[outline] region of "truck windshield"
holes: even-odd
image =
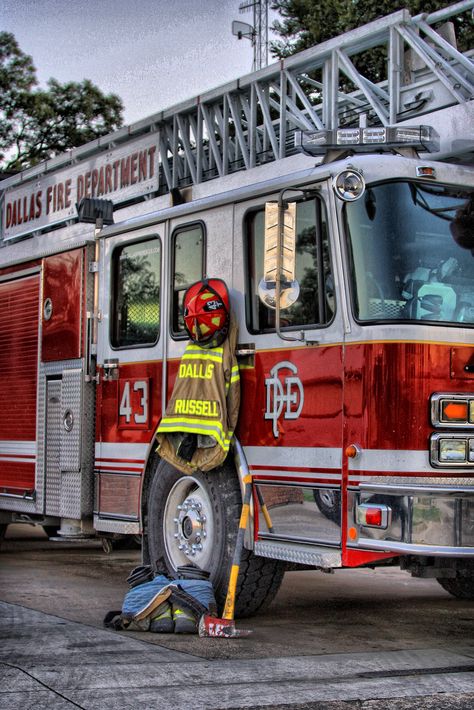
[[[349,243],[354,311],[358,321],[432,321],[470,325],[474,325],[474,192],[446,186],[412,182],[390,182],[369,187],[362,198],[356,202],[344,204],[345,220]]]

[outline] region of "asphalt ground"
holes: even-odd
[[[139,562],[139,551],[125,550],[105,555],[99,543],[53,543],[27,528],[17,534],[17,526],[10,526],[0,554],[0,704],[1,710],[75,708],[96,709],[227,708],[268,708],[287,710],[361,708],[365,710],[399,710],[421,708],[464,710],[474,708],[474,604],[450,597],[434,580],[416,580],[396,569],[338,571],[333,576],[315,572],[287,572],[282,588],[268,610],[255,618],[237,621],[237,627],[253,629],[251,637],[231,640],[133,632],[117,632],[103,628],[102,619],[108,609],[119,608],[127,587],[125,580],[129,570]]]

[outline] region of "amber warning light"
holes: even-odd
[[[434,393],[431,398],[431,420],[433,425],[437,428],[441,428],[445,427],[452,428],[465,428],[472,429],[474,426],[474,396],[457,393]]]
[[[447,402],[442,402],[442,421],[446,421],[467,422],[468,418],[468,402]]]

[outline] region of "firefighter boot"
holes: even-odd
[[[175,629],[175,625],[173,619],[171,605],[167,603],[165,609],[151,619],[150,628],[149,630],[154,633],[173,633]]]
[[[173,604],[172,613],[174,624],[174,634],[190,634],[197,633],[197,623],[195,617],[190,610],[184,610]]]

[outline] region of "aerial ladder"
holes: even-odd
[[[1,187],[5,189],[111,149],[127,141],[148,134],[155,134],[158,148],[159,182],[157,195],[285,158],[296,152],[294,136],[296,132],[364,125],[388,126],[405,122],[419,124],[430,114],[430,124],[440,112],[441,153],[452,159],[471,160],[473,140],[460,138],[460,126],[472,126],[474,87],[473,48],[463,53],[457,49],[452,21],[473,12],[474,0],[465,0],[435,12],[413,16],[403,9],[294,55],[125,127],[113,133],[65,153],[3,181]],[[358,69],[358,58],[365,53],[380,47],[386,56],[386,77],[380,82],[373,82]],[[459,107],[461,123],[444,120],[442,110],[451,107]]]

